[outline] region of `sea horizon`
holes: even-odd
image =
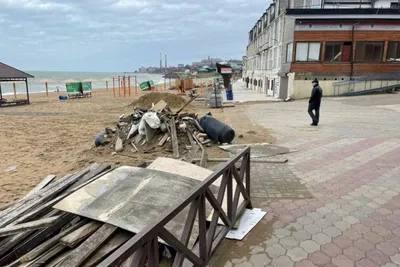
[[[49,92],[53,92],[59,89],[59,91],[66,91],[66,83],[77,81],[91,81],[93,90],[102,88],[106,88],[106,81],[108,81],[108,85],[111,89],[113,77],[116,79],[116,87],[117,85],[117,80],[118,76],[123,77],[131,77],[131,85],[134,85],[134,79],[135,75],[138,83],[148,80],[153,80],[155,84],[162,84],[164,80],[161,74],[140,73],[130,72],[91,72],[69,71],[23,71],[34,76],[34,78],[28,79],[29,93],[41,93],[46,91],[45,83],[47,82]],[[8,95],[13,94],[13,82],[2,82],[1,87],[3,95]],[[26,92],[25,83],[16,82],[16,88],[17,94],[22,94]]]

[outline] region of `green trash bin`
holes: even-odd
[[[90,82],[82,82],[82,93],[87,96],[90,96],[92,91],[92,83]]]
[[[151,90],[154,85],[155,85],[153,80],[149,80],[147,81],[141,82],[139,85],[139,86],[142,92],[143,91]]]
[[[66,90],[69,98],[84,97],[90,97],[91,95],[92,90],[92,86],[91,82],[73,82],[69,83],[66,83]]]
[[[66,89],[68,96],[75,96],[81,94],[82,94],[82,83],[80,82],[72,82],[70,83],[66,83]]]

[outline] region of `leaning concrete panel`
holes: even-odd
[[[147,168],[148,169],[158,170],[184,176],[201,181],[205,180],[208,177],[214,172],[204,168],[190,163],[170,158],[159,157],[150,164]],[[211,190],[217,198],[218,189],[221,183],[221,176],[212,184],[216,187],[211,189]],[[223,210],[227,213],[227,194],[225,190],[225,193],[222,205]],[[232,188],[234,193],[235,192],[237,184],[234,179]],[[211,210],[207,219],[210,221],[212,220],[213,210]],[[239,206],[244,200],[242,195],[240,195],[238,205]],[[224,225],[223,221],[219,218],[219,224]]]
[[[141,168],[123,166],[107,174],[82,188],[69,196],[53,207],[58,209],[114,225],[134,233],[138,233],[153,221],[163,214],[166,210],[182,201],[193,188],[200,183],[198,180],[166,172]],[[179,238],[183,230],[188,210],[188,207],[175,217],[166,227],[172,234]],[[193,231],[190,244],[194,244],[197,237],[197,231]]]

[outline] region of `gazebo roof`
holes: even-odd
[[[0,63],[0,81],[7,81],[24,80],[28,78],[34,78],[34,76],[19,70],[1,62]]]

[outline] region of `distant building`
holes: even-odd
[[[282,99],[289,97],[298,98],[304,98],[310,96],[311,80],[318,78],[322,84],[324,95],[336,95],[341,94],[336,87],[339,81],[349,85],[346,90],[359,90],[356,88],[350,89],[350,80],[367,78],[372,85],[378,83],[389,84],[393,79],[381,77],[394,77],[399,70],[400,54],[400,22],[399,1],[394,0],[274,0],[249,33],[249,41],[244,62],[243,78],[249,88]]]
[[[147,72],[147,68],[145,67],[140,67],[139,70],[140,73],[144,73]]]
[[[178,64],[178,68],[184,68],[185,65],[183,64]]]
[[[155,73],[157,70],[158,69],[160,68],[152,67],[148,67],[147,70],[147,72],[151,73]]]

